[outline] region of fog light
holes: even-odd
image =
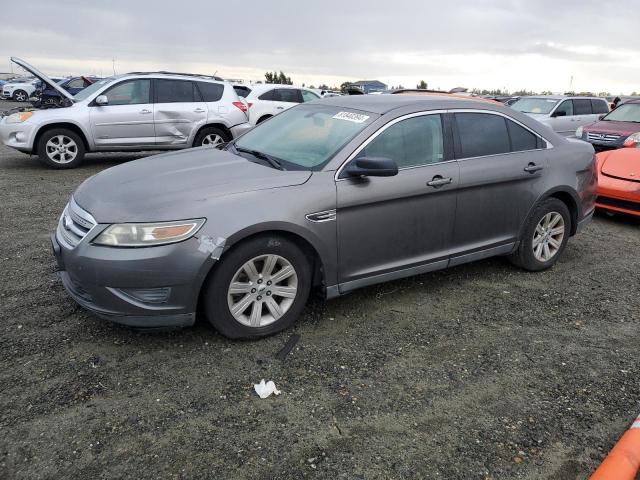
[[[160,287],[158,288],[140,288],[118,289],[113,289],[115,292],[119,293],[123,296],[127,297],[141,303],[153,305],[166,304],[170,296],[171,288],[169,287]]]

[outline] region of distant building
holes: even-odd
[[[351,84],[350,87],[355,87],[362,91],[363,93],[367,94],[375,92],[381,92],[388,89],[387,85],[377,80],[364,80],[362,81],[358,81]]]

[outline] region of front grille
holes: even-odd
[[[614,207],[634,211],[640,213],[640,202],[635,202],[607,197],[602,196],[598,196],[595,202],[601,205]]]
[[[591,142],[607,143],[611,143],[615,142],[620,139],[623,135],[613,134],[605,134],[593,132],[587,132],[587,140]]]
[[[72,197],[70,201],[65,208],[60,218],[56,233],[56,237],[59,242],[67,248],[71,249],[75,248],[97,223],[92,216],[78,205]]]

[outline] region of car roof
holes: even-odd
[[[174,79],[201,81],[205,81],[219,83],[228,83],[222,78],[215,76],[202,75],[196,74],[178,73],[160,71],[156,72],[130,72],[125,74],[121,74],[109,77],[114,80],[118,80],[128,78],[145,78],[143,77]]]
[[[530,96],[523,96],[518,98],[523,99],[528,99],[526,98],[540,99],[561,100],[568,99],[599,99],[607,101],[604,97],[590,96],[585,96],[563,95],[532,95]]]
[[[455,108],[483,109],[497,111],[512,111],[498,102],[474,99],[470,97],[464,97],[453,95],[444,94],[442,95],[360,95],[328,97],[312,102],[317,104],[348,108],[376,113],[381,115],[396,109],[406,107],[414,107],[415,111]]]

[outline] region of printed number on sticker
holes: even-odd
[[[340,112],[335,115],[331,118],[344,120],[353,122],[358,123],[363,123],[370,117],[366,115],[349,112]]]

